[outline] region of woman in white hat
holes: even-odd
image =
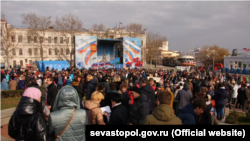
[[[237,97],[238,93],[238,86],[234,80],[232,82],[233,87],[232,100],[232,104],[235,104],[236,102]]]

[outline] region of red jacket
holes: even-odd
[[[130,103],[131,106],[134,102],[131,92],[132,91],[128,91],[129,96],[131,101],[131,105]]]

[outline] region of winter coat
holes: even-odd
[[[8,128],[8,132],[9,136],[13,138],[17,141],[47,141],[47,133],[48,129],[46,121],[41,111],[42,111],[40,104],[38,101],[28,97],[23,96],[20,101],[18,105],[9,122]]]
[[[242,87],[238,89],[238,95],[237,99],[241,101],[244,101],[248,99],[248,95],[246,90],[244,90],[246,89]]]
[[[218,89],[215,93],[214,97],[216,108],[223,108],[225,105],[225,100],[227,97],[227,92],[225,88],[226,87],[222,87]]]
[[[19,80],[19,85],[20,89],[24,90],[25,88],[25,81],[23,80]]]
[[[90,100],[91,98],[91,94],[95,91],[97,86],[97,82],[96,79],[93,79],[88,82],[87,83],[87,87],[86,100]]]
[[[127,108],[120,103],[118,103],[120,104],[116,106],[111,109],[111,113],[109,123],[108,121],[108,125],[127,125],[128,117],[128,112]]]
[[[8,89],[9,91],[9,86],[7,82],[3,81],[1,83],[1,90],[7,91]]]
[[[84,97],[84,90],[83,92],[84,89],[83,84],[75,81],[71,83],[73,84],[72,85],[76,90],[80,98]]]
[[[59,91],[57,96],[56,97],[53,107],[53,111],[54,112],[50,113],[48,124],[49,122],[49,133],[55,136],[55,137],[60,134],[60,133],[66,125],[70,118],[75,108],[77,109],[74,116],[73,117],[65,131],[63,133],[56,141],[85,141],[85,136],[86,124],[88,123],[86,111],[82,109],[80,109],[80,100],[77,92],[73,87],[69,86],[65,86]]]
[[[134,102],[130,109],[130,116],[128,121],[134,125],[141,125],[143,124],[146,117],[146,116],[150,114],[150,104],[148,99],[146,95],[145,94],[141,94],[138,98],[134,99]]]
[[[193,106],[191,102],[181,110],[181,112],[178,117],[182,120],[182,125],[194,125],[196,124],[196,120],[197,116],[194,111],[193,108]]]
[[[65,82],[65,84],[71,86],[72,82],[71,79],[67,79]]]
[[[58,91],[58,90],[54,83],[52,83],[46,88],[48,89],[47,94],[47,103],[50,107],[51,105],[51,107],[50,111],[52,112],[53,111],[53,107]]]
[[[84,104],[84,108],[90,110],[92,110],[92,124],[95,125],[105,125],[103,118],[103,114],[100,108],[100,104],[97,102],[93,100],[86,100]]]
[[[148,97],[150,104],[150,112],[152,112],[155,106],[155,93],[152,87],[148,85],[141,87],[141,93],[146,95]]]
[[[11,80],[9,83],[9,89],[12,90],[16,90],[17,85],[17,81],[15,80]]]
[[[182,121],[177,117],[176,116],[174,113],[174,111],[172,107],[166,104],[161,104],[159,105],[154,109],[153,114],[147,116],[145,120],[144,121],[144,125],[182,125]]]
[[[179,90],[175,98],[175,99],[179,104],[178,109],[182,109],[184,107],[190,102],[191,102],[193,95],[191,91],[182,89],[183,90]],[[188,87],[187,89],[189,89]]]

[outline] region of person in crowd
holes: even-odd
[[[185,83],[183,89],[178,92],[176,96],[175,101],[179,102],[178,103],[178,107],[177,116],[183,108],[189,103],[191,102],[193,95],[191,91],[189,91],[189,87],[188,83]]]
[[[108,92],[115,92],[116,93],[117,92],[116,87],[117,84],[114,82],[113,81],[110,85],[109,89],[110,91]]]
[[[129,102],[131,100],[129,95],[128,92],[128,87],[126,83],[124,83],[120,85],[120,89],[118,91],[119,94],[123,95],[122,104],[129,110],[130,107]]]
[[[72,81],[69,76],[68,76],[66,80],[65,81],[65,85],[71,86],[72,85]]]
[[[116,93],[112,96],[111,100],[112,106],[110,118],[108,124],[109,125],[127,125],[128,117],[128,111],[126,107],[125,106],[124,107],[122,103],[123,97],[124,96],[118,93]],[[103,114],[107,117],[108,115],[107,113]]]
[[[220,120],[224,118],[224,112],[225,100],[227,97],[227,92],[225,88],[225,85],[223,83],[219,83],[218,88],[218,89],[215,93],[214,97],[216,108],[217,115],[217,119]]]
[[[167,88],[166,91],[168,91],[170,94],[172,99],[171,100],[170,105],[173,109],[174,97],[174,96],[170,88]]]
[[[121,77],[119,75],[115,75],[113,81],[115,84],[116,82],[116,91],[118,91],[120,87],[121,83]]]
[[[8,91],[9,90],[9,86],[6,79],[3,79],[1,83],[1,91]]]
[[[80,108],[81,106],[79,95],[78,96],[77,90],[70,86],[64,86],[58,93],[55,100],[53,107],[53,112],[50,113],[48,123],[49,127],[49,131],[50,137],[52,137],[58,140],[68,140],[85,141],[85,134],[86,126],[88,122],[87,115],[86,111]],[[67,127],[64,131],[65,126],[67,126]]]
[[[11,82],[10,81],[10,78],[9,71],[7,71],[6,78],[5,78],[7,83]]]
[[[87,78],[87,89],[86,96],[86,100],[90,100],[91,99],[91,95],[95,90],[97,86],[97,80],[92,78],[94,77],[92,75],[88,75]]]
[[[157,104],[158,106],[154,108],[154,110],[152,114],[147,116],[144,121],[144,125],[182,125],[182,121],[174,114],[174,110],[173,109],[170,105],[172,101],[172,96],[169,91],[161,91],[163,92],[159,92],[158,95]]]
[[[23,90],[25,89],[25,76],[21,75],[20,77],[19,84],[19,88]]]
[[[176,88],[174,95],[174,99],[176,97],[179,91],[183,89],[183,86],[181,82]]]
[[[9,89],[12,90],[16,90],[17,86],[17,81],[13,79],[15,79],[13,75],[10,79],[9,85]]]
[[[140,88],[139,88],[135,86],[130,89],[132,90],[130,90],[133,97],[134,102],[132,106],[130,108],[130,113],[128,121],[128,125],[142,125],[146,116],[150,114],[150,104],[149,100],[145,94],[141,94]]]
[[[152,113],[153,109],[154,111],[155,103],[155,93],[152,87],[150,86],[148,80],[147,82],[147,78],[146,80],[145,78],[141,80],[141,90],[140,90],[142,94],[144,94],[148,97],[150,104],[150,113]]]
[[[236,104],[236,102],[238,94],[238,86],[235,81],[232,81],[233,88],[232,99],[232,104]]]
[[[82,103],[84,95],[84,87],[82,83],[81,82],[82,76],[80,75],[76,75],[75,74],[76,78],[72,83],[72,86],[75,88],[79,96],[80,102],[80,108],[83,109],[83,104]]]
[[[93,92],[91,96],[91,100],[86,100],[84,104],[84,109],[91,110],[92,115],[88,115],[92,117],[91,123],[94,125],[105,125],[105,123],[103,119],[103,114],[101,109],[100,108],[100,103],[104,98],[103,94],[101,93],[102,92],[97,91]]]
[[[60,89],[63,87],[63,79],[62,75],[59,75],[58,78],[57,84],[57,88]]]
[[[178,116],[182,121],[182,125],[194,125],[196,124],[197,116],[203,113],[206,108],[206,104],[204,99],[202,98],[197,98],[193,100],[194,101],[188,104],[188,105],[183,108]]]
[[[98,84],[101,84],[105,86],[105,91],[103,93],[107,94],[109,91],[109,86],[107,82],[107,77],[105,76],[103,76]]]
[[[25,76],[24,82],[25,80],[25,88],[28,87],[31,77],[30,78],[30,73],[25,73],[24,77]]]
[[[48,140],[48,136],[47,131],[48,133],[48,127],[45,119],[44,116],[41,111],[42,111],[41,106],[39,106],[41,101],[41,92],[38,88],[32,87],[28,87],[24,92],[16,109],[9,121],[8,130],[8,135],[17,141],[46,141]]]
[[[54,78],[51,76],[47,78],[47,86],[48,84],[47,91],[47,101],[48,107],[50,110],[51,113],[53,110],[53,106],[55,101],[56,95],[57,97],[58,90],[54,83],[52,82],[54,82]]]
[[[247,92],[245,88],[245,84],[242,83],[241,88],[238,89],[238,94],[237,99],[236,108],[242,108],[243,111],[246,111],[246,101],[249,99],[248,96]]]

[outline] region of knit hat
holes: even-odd
[[[141,95],[141,91],[140,88],[139,88],[136,86],[133,87],[129,90],[132,91],[133,91]]]
[[[37,100],[38,102],[41,96],[41,92],[38,88],[32,87],[27,88],[24,92],[23,95],[23,96],[31,98]]]

